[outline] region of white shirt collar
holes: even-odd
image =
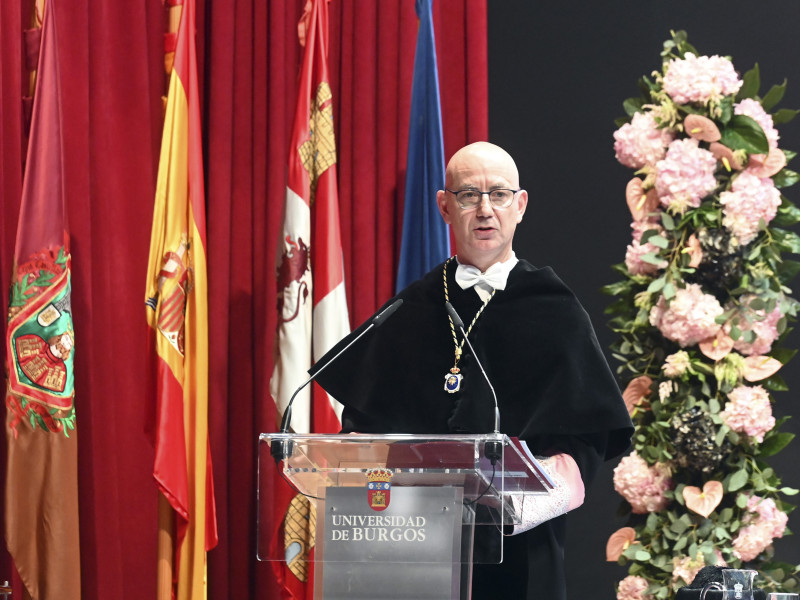
[[[463,289],[473,286],[477,294],[484,300],[491,295],[492,290],[501,290],[505,289],[508,276],[510,272],[519,261],[512,250],[511,257],[503,262],[494,263],[485,272],[481,272],[478,268],[473,266],[459,263],[456,271],[455,278],[459,286]]]

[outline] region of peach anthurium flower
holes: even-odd
[[[717,142],[712,142],[709,147],[709,150],[715,157],[718,161],[722,162],[725,167],[728,171],[735,170],[739,171],[743,168],[742,164],[735,156],[734,152],[724,145]]]
[[[744,363],[744,370],[743,375],[746,380],[750,382],[760,381],[769,377],[777,372],[783,365],[781,362],[774,358],[761,355],[754,355],[745,358]]]
[[[689,267],[695,268],[699,266],[702,261],[703,255],[701,245],[695,234],[693,234],[688,238],[684,252],[689,253],[690,259]]]
[[[647,376],[640,376],[630,381],[622,395],[629,414],[632,414],[637,405],[638,405],[652,393],[651,387],[652,383],[652,379]]]
[[[721,139],[721,134],[715,123],[709,118],[699,115],[689,114],[684,120],[684,124],[685,132],[691,137],[698,140],[708,142],[716,142]]]
[[[683,490],[682,494],[687,508],[700,515],[706,518],[712,513],[721,502],[723,495],[723,487],[721,482],[714,480],[705,483],[702,490],[695,486],[686,486]]]
[[[733,348],[734,344],[734,340],[721,329],[714,338],[709,338],[700,342],[699,347],[701,351],[707,358],[718,361],[728,355]]]
[[[642,179],[635,177],[629,181],[626,187],[626,200],[633,219],[637,222],[643,221],[649,218],[651,213],[657,210],[659,203],[655,189],[651,188],[648,192],[644,192]]]
[[[783,151],[777,148],[772,148],[768,155],[750,155],[747,167],[748,171],[760,178],[765,178],[774,176],[786,166],[786,157]]]
[[[606,550],[606,560],[609,562],[616,562],[624,551],[635,541],[636,533],[632,527],[623,527],[612,534],[607,541]]]

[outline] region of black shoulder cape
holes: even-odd
[[[506,289],[495,293],[468,336],[496,392],[500,409],[500,432],[533,442],[534,451],[546,452],[535,440],[557,436],[591,436],[601,457],[610,458],[621,454],[628,446],[632,429],[619,389],[602,353],[587,314],[574,295],[550,268],[537,268],[521,259],[509,275]],[[404,302],[394,315],[361,339],[318,376],[317,381],[337,400],[360,414],[360,431],[378,433],[419,433],[492,432],[494,423],[494,405],[491,392],[466,344],[459,366],[464,377],[460,391],[453,394],[444,391],[444,377],[453,365],[455,344],[445,305],[442,264],[383,305],[402,297]],[[462,290],[455,282],[456,261],[449,262],[447,270],[449,299],[468,329],[482,302],[473,289]],[[313,375],[368,325],[371,319],[330,350],[310,371]]]

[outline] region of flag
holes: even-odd
[[[76,600],[80,598],[80,563],[77,466],[77,437],[74,386],[75,339],[70,298],[71,261],[64,186],[64,157],[59,63],[55,21],[57,0],[49,0],[44,11],[34,102],[13,264],[6,346],[7,363],[6,428],[8,447],[5,526],[7,546],[26,590],[33,600]]]
[[[327,68],[328,0],[308,0],[298,28],[304,49],[288,163],[288,178],[278,259],[278,324],[275,367],[271,381],[271,392],[280,416],[297,387],[307,379],[310,365],[350,331],[344,285],[344,271],[339,221],[332,97]],[[293,402],[291,426],[295,432],[337,432],[340,428],[341,406],[315,384],[301,391]],[[295,498],[288,517],[286,503],[276,504],[274,513],[280,545],[301,544],[307,552],[313,543],[307,536],[314,518],[313,508],[304,497]],[[304,593],[302,584],[310,576],[300,558],[291,562],[286,570],[278,564],[278,577],[287,593],[298,599]],[[302,523],[301,531],[294,529],[292,523]],[[276,485],[287,486],[280,481]]]
[[[217,544],[217,531],[208,432],[208,324],[205,207],[199,98],[195,42],[195,0],[184,0],[177,36],[173,69],[170,77],[158,173],[145,297],[148,323],[153,330],[157,369],[157,413],[154,477],[158,488],[174,513],[174,557],[171,557],[176,600],[205,599],[206,552]]]
[[[447,258],[450,254],[449,231],[439,213],[436,198],[437,191],[444,188],[445,182],[444,150],[435,42],[432,14],[432,0],[416,0],[415,8],[420,21],[418,31],[413,75],[405,188],[403,228],[397,278],[397,291],[401,290]]]

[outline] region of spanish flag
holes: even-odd
[[[146,289],[147,320],[154,332],[157,369],[157,415],[154,478],[162,495],[159,561],[159,597],[168,597],[171,591],[178,600],[199,600],[205,598],[206,552],[217,544],[217,531],[208,432],[208,328],[205,207],[199,101],[195,40],[195,0],[183,0],[167,100],[156,192]],[[170,541],[174,542],[174,552],[164,552]]]

